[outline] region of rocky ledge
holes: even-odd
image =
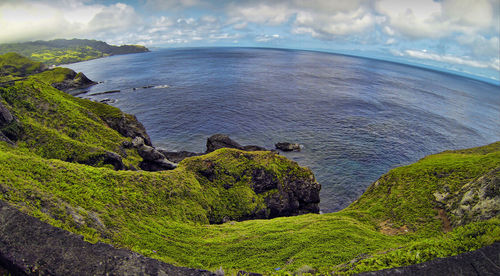
[[[69,70],[68,74],[66,74],[65,78],[63,81],[52,83],[52,86],[57,89],[68,92],[75,89],[79,89],[88,87],[97,84],[97,83],[89,79],[81,72],[77,73],[73,70]]]
[[[217,275],[209,271],[179,267],[161,262],[124,249],[119,249],[107,244],[101,243],[92,244],[87,242],[80,236],[42,222],[36,218],[27,215],[0,200],[0,266],[14,275]]]

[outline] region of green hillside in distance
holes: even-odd
[[[118,46],[110,45],[102,41],[83,39],[73,39],[69,40],[63,39],[57,39],[49,41],[38,41],[18,43],[0,44],[0,54],[14,52],[29,58],[37,62],[41,62],[47,65],[54,65],[65,64],[94,59],[107,56],[134,53],[148,52],[149,51],[146,47],[139,45],[124,45]]]
[[[138,148],[132,146],[134,135],[149,139],[133,115],[127,114],[112,106],[74,97],[54,88],[52,84],[61,80],[69,69],[58,68],[37,73],[39,63],[11,54],[0,56],[0,64],[13,71],[4,70],[5,78],[25,69],[24,78],[0,84],[0,199],[28,214],[57,227],[82,235],[89,242],[103,242],[172,264],[215,271],[221,268],[230,275],[240,270],[275,275],[309,272],[325,275],[332,273],[350,274],[414,264],[473,250],[500,241],[500,142],[476,148],[448,151],[428,156],[413,164],[390,170],[371,185],[361,197],[344,210],[335,213],[302,215],[269,219],[244,220],[255,210],[266,210],[266,201],[281,191],[294,193],[287,184],[315,180],[311,170],[301,167],[295,162],[269,151],[245,151],[223,148],[207,154],[183,159],[174,170],[154,172],[136,170],[143,158]],[[252,188],[259,182],[276,185],[262,193]],[[133,135],[116,129],[134,125]]]

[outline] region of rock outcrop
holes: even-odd
[[[144,159],[139,165],[141,169],[148,171],[158,171],[175,169],[177,166],[177,164],[172,162],[165,157],[162,153],[155,148],[151,146],[146,145],[144,141],[141,137],[135,137],[132,142],[132,146],[136,147],[138,154]]]
[[[497,167],[480,177],[466,184],[458,191],[454,193],[445,192],[443,193],[436,192],[434,195],[436,200],[448,214],[451,214],[450,219],[451,225],[454,227],[467,224],[471,222],[489,219],[498,215],[500,211],[500,167]]]
[[[320,192],[321,186],[316,180],[310,169],[301,167],[296,163],[269,151],[256,154],[246,154],[240,150],[230,149],[216,151],[214,155],[206,155],[190,160],[186,165],[197,174],[197,178],[201,185],[218,186],[222,185],[224,189],[229,190],[243,182],[253,190],[257,196],[263,198],[263,205],[254,209],[249,213],[235,217],[230,216],[225,219],[232,220],[265,219],[283,216],[291,216],[309,213],[319,213]],[[258,162],[254,162],[253,159],[259,159],[269,160],[278,166],[282,165],[282,169],[275,170],[270,169]],[[220,223],[224,221],[223,217],[217,215],[210,218],[210,223]],[[233,163],[239,163],[238,170],[230,169]]]
[[[209,271],[175,266],[152,259],[124,249],[117,249],[110,245],[102,243],[92,244],[83,240],[83,237],[42,222],[38,219],[27,215],[0,200],[0,268],[3,268],[13,275],[217,275]]]
[[[276,149],[278,149],[284,151],[300,151],[301,149],[300,145],[296,143],[282,142],[280,142],[275,144]]]
[[[71,90],[83,88],[91,86],[97,84],[97,83],[87,78],[82,72],[76,73],[75,71],[71,70],[70,70],[63,81],[59,82],[52,83],[52,86],[57,89],[67,92]]]
[[[492,245],[484,247],[474,251],[463,253],[458,255],[445,258],[439,258],[426,262],[409,266],[382,270],[357,274],[365,276],[402,275],[483,275],[500,275],[500,242],[497,242]]]
[[[218,149],[223,148],[233,148],[248,151],[266,151],[266,149],[262,147],[253,145],[243,146],[238,143],[230,138],[226,135],[222,134],[215,134],[208,138],[207,141],[206,145],[207,149],[206,148],[206,153],[212,152]]]
[[[142,123],[138,120],[136,116],[124,113],[122,113],[121,116],[101,116],[100,118],[111,128],[115,130],[123,136],[131,138],[139,137],[143,139],[144,144],[149,146],[153,146],[150,138],[146,131],[146,130]]]

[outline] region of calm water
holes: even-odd
[[[414,162],[426,155],[450,149],[478,146],[500,140],[500,87],[452,75],[392,63],[316,52],[267,49],[235,48],[198,48],[194,49],[169,49],[154,51],[150,53],[116,56],[68,65],[72,69],[83,72],[92,80],[104,82],[91,88],[89,92],[79,96],[98,100],[109,98],[117,101],[112,104],[129,113],[135,114],[147,129],[155,145],[170,150],[204,151],[207,136],[217,133],[225,133],[242,144],[254,144],[272,148],[275,142],[286,141],[297,142],[305,146],[302,152],[283,154],[312,169],[322,186],[321,197],[322,212],[331,212],[345,207],[362,194],[369,184],[391,168]],[[120,88],[120,93],[91,96],[96,93]],[[157,88],[132,89],[153,84]]]

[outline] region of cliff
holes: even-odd
[[[107,56],[146,52],[150,51],[146,47],[139,45],[122,45],[120,46],[110,45],[102,41],[83,39],[73,39],[69,40],[63,39],[58,39],[49,41],[39,41],[18,43],[0,44],[0,54],[15,52],[19,54],[30,58],[35,61],[42,62],[48,65],[66,64],[103,57]]]
[[[135,117],[109,105],[76,98],[53,87],[56,83],[66,80],[69,71],[59,69],[38,73],[34,71],[22,78],[5,83],[0,89],[0,200],[10,207],[38,220],[81,236],[89,243],[105,243],[174,265],[214,271],[221,268],[230,273],[242,270],[263,273],[282,272],[356,273],[416,264],[481,248],[499,241],[500,233],[498,198],[500,155],[500,142],[472,149],[446,152],[429,156],[414,164],[391,170],[368,188],[364,195],[346,209],[336,213],[317,215],[320,187],[311,171],[271,151],[244,151],[245,147],[221,148],[200,156],[190,156],[162,171],[152,172],[143,169],[166,164],[167,156],[155,148],[145,130]],[[20,227],[22,223],[11,223],[3,239],[12,244],[22,237],[8,234],[31,230]],[[29,240],[40,244],[45,241],[44,236],[32,235]],[[45,260],[35,254],[31,260],[41,266]],[[98,244],[96,248],[111,248]],[[22,224],[28,227],[36,222]]]

